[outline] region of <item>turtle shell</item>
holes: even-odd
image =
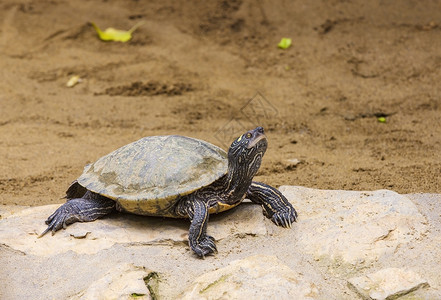
[[[83,173],[78,179],[78,183],[89,190],[115,200],[126,211],[137,214],[147,215],[174,216],[168,209],[173,206],[179,196],[183,196],[209,185],[227,173],[228,162],[226,153],[223,149],[204,141],[182,136],[172,135],[170,136],[160,136],[146,137],[122,147],[102,157],[92,164],[86,166]]]

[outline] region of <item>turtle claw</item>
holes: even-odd
[[[217,253],[217,248],[215,244],[215,240],[212,236],[205,235],[205,237],[201,239],[194,244],[190,241],[190,246],[193,251],[200,257],[205,258],[205,256],[213,253]]]
[[[297,221],[297,214],[295,210],[288,209],[281,211],[277,212],[272,215],[271,220],[278,226],[280,226],[286,228],[292,228],[292,223]]]
[[[47,227],[46,230],[45,230],[36,238],[40,238],[43,237],[46,233],[50,231],[50,227]]]
[[[56,231],[57,231],[63,228],[66,228],[67,224],[66,223],[66,214],[63,208],[63,206],[59,208],[50,216],[48,218],[45,222],[46,226],[47,224],[48,226],[45,231],[44,231],[37,237],[40,238],[44,236],[44,235],[50,231],[51,231],[52,235],[54,235]]]
[[[45,222],[46,225],[48,225],[47,229],[40,234],[39,237],[40,238],[50,231],[53,235],[61,229],[66,229],[68,225],[81,220],[78,214],[75,213],[72,208],[71,203],[67,202],[61,206],[51,215],[48,218]]]

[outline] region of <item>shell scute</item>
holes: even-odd
[[[117,201],[124,210],[134,213],[153,215],[164,215],[164,211],[174,203],[177,197],[186,195],[196,190],[209,185],[227,173],[227,153],[222,149],[207,142],[192,138],[173,135],[175,136],[160,136],[146,137],[118,149],[102,157],[92,164],[86,166],[82,174],[78,179],[79,184],[92,191]]]

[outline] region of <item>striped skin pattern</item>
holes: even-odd
[[[297,218],[297,212],[287,200],[277,189],[265,184],[252,181],[261,164],[262,158],[267,148],[267,142],[263,128],[257,127],[236,139],[232,144],[227,154],[218,148],[211,148],[208,143],[193,139],[174,136],[160,137],[175,146],[184,141],[180,146],[182,154],[193,152],[193,158],[170,157],[165,160],[173,165],[161,165],[166,169],[161,172],[157,171],[154,176],[144,169],[143,173],[149,180],[132,175],[140,172],[133,169],[140,167],[139,158],[142,157],[147,160],[145,164],[158,166],[157,162],[151,162],[152,157],[164,157],[164,154],[172,154],[171,148],[164,149],[164,143],[158,143],[157,139],[142,138],[135,147],[130,144],[119,149],[100,159],[94,164],[87,166],[78,181],[74,181],[66,193],[67,202],[55,211],[46,221],[48,227],[39,237],[50,231],[54,233],[72,223],[92,221],[116,210],[139,214],[183,218],[189,218],[191,222],[189,233],[189,246],[198,256],[203,257],[217,251],[214,238],[207,234],[207,226],[210,214],[230,209],[240,204],[246,197],[253,202],[262,206],[264,215],[279,226],[290,227]],[[196,167],[191,162],[201,158],[202,165],[196,175],[181,175]],[[207,184],[201,184],[199,179],[192,177],[205,178],[201,172],[204,168],[214,180]],[[196,142],[197,146],[207,148],[209,161],[203,159],[207,153],[189,146],[186,139]],[[158,152],[154,154],[140,153],[146,148]],[[169,171],[183,173],[179,175],[162,174]],[[155,184],[164,186],[155,194]],[[121,188],[130,187],[130,192],[121,192]],[[224,170],[222,158],[217,157],[227,156]],[[133,181],[128,180],[127,176],[133,178],[138,187],[134,187]],[[181,188],[181,192],[172,192],[173,188]],[[127,156],[131,157],[128,164],[124,165]],[[115,191],[113,186],[116,181],[119,186]],[[152,196],[145,197],[145,193],[153,193]],[[138,156],[133,164],[133,155]],[[140,188],[140,193],[136,194],[136,188]],[[154,144],[146,144],[146,140]],[[180,165],[173,170],[174,165]],[[157,166],[153,170],[160,170]]]
[[[276,225],[281,226],[287,228],[291,228],[293,222],[295,222],[298,216],[295,210],[282,193],[273,187],[259,182],[252,182],[247,192],[247,198],[258,204],[262,206],[264,215],[268,218],[272,220]]]
[[[46,234],[47,232],[52,231],[52,234],[70,224],[77,222],[88,222],[93,221],[114,211],[116,206],[116,202],[100,195],[87,191],[83,196],[83,198],[78,198],[70,199],[50,216],[45,222],[49,226],[40,236],[40,237]],[[83,200],[87,199],[87,201]]]
[[[194,198],[192,205],[191,204],[192,209],[188,210],[188,216],[190,217],[191,223],[189,230],[189,245],[192,250],[198,255],[203,257],[208,254],[216,252],[217,250],[213,237],[206,234],[206,231],[209,217],[208,208],[208,203],[198,198]]]

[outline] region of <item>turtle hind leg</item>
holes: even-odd
[[[47,228],[39,237],[44,236],[47,232],[51,231],[52,235],[57,231],[65,227],[70,224],[77,222],[88,222],[93,221],[110,213],[115,211],[116,203],[112,200],[97,194],[87,191],[82,198],[78,198],[70,199],[55,211],[45,222],[48,226]]]

